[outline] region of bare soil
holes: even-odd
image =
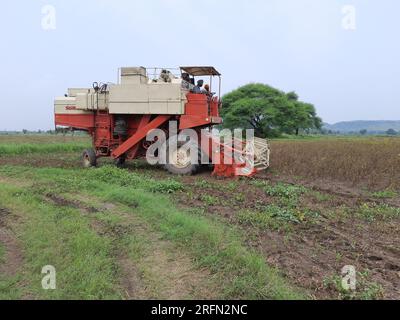
[[[44,155],[38,154],[30,154],[29,156],[23,155],[0,155],[0,165],[11,165],[18,166],[16,165],[25,166],[42,167],[65,168],[76,168],[81,166],[80,158],[79,154],[74,153],[72,154],[48,154]]]
[[[347,265],[355,266],[357,271],[362,272],[368,271],[368,282],[381,285],[383,289],[382,298],[391,299],[400,299],[400,219],[369,222],[354,215],[345,216],[341,215],[342,208],[346,207],[354,210],[364,203],[387,203],[391,205],[398,204],[398,199],[375,199],[358,189],[350,189],[344,185],[327,184],[321,185],[304,182],[303,184],[329,197],[324,202],[310,195],[301,196],[300,207],[320,212],[321,215],[317,222],[294,224],[290,231],[268,230],[259,230],[255,232],[254,228],[242,226],[248,236],[248,245],[263,253],[267,262],[274,266],[294,283],[308,291],[311,296],[318,299],[338,299],[338,290],[327,282],[334,276],[340,276],[342,268]],[[199,193],[198,177],[186,177],[182,179],[189,188],[185,192],[181,193],[177,201],[184,207],[204,208],[208,215],[218,215],[234,224],[240,224],[235,217],[241,209],[257,210],[260,206],[268,206],[276,200],[257,187],[250,184],[248,180],[239,180],[235,192],[226,188],[228,181],[202,176],[202,180],[214,185],[214,187],[204,188]],[[208,204],[204,200],[208,195],[217,199],[216,203]],[[279,177],[273,177],[269,182],[290,181]],[[261,180],[269,179],[265,176],[257,178]],[[324,213],[333,212],[329,215]]]
[[[381,199],[374,197],[371,191],[363,187],[357,186],[350,182],[339,181],[325,178],[316,178],[312,179],[308,178],[293,177],[281,174],[275,175],[269,171],[258,176],[257,179],[265,180],[275,182],[282,182],[290,184],[299,184],[320,192],[343,198],[349,198],[378,203],[385,203],[393,206],[400,207],[400,196],[393,198]]]
[[[15,275],[18,270],[22,265],[23,261],[23,255],[16,236],[10,226],[10,220],[15,217],[9,209],[5,208],[0,208],[0,243],[4,246],[5,250],[5,254],[4,261],[0,261],[0,275],[12,276]]]

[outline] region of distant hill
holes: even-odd
[[[391,121],[391,120],[378,121],[356,121],[340,122],[333,124],[324,124],[324,129],[328,130],[337,131],[345,133],[352,132],[358,132],[365,129],[369,132],[385,132],[390,129],[393,129],[400,132],[400,120]]]

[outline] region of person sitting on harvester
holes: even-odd
[[[192,92],[196,94],[200,94],[205,93],[205,90],[201,87],[203,87],[204,82],[203,80],[199,80],[198,79],[197,84],[193,89]]]
[[[188,73],[183,73],[182,76],[183,82],[184,80],[183,85],[184,87],[192,91],[194,86],[194,81],[190,76]]]
[[[191,82],[190,75],[187,73],[182,73],[182,79],[188,83],[190,84]]]
[[[210,87],[207,83],[204,87],[205,91],[204,93],[209,97],[211,97],[209,98],[213,97],[214,93],[210,91]]]

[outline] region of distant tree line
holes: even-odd
[[[300,101],[298,95],[294,92],[286,93],[267,85],[258,83],[253,83],[241,87],[223,96],[222,101],[223,102],[221,114],[224,119],[224,127],[231,129],[241,128],[242,129],[255,129],[255,136],[264,137],[275,137],[283,134],[298,135],[301,133],[307,133],[320,132],[322,125],[322,120],[317,116],[315,108],[312,104]]]
[[[5,130],[0,132],[1,135],[16,135],[20,134],[27,135],[33,135],[38,134],[36,135],[43,134],[54,134],[57,132],[54,130],[40,130],[42,129],[36,130],[30,130],[24,129],[20,131],[7,131]]]
[[[324,128],[320,130],[320,134],[325,135],[360,135],[364,136],[369,135],[380,135],[395,136],[399,136],[400,132],[393,129],[390,129],[386,131],[382,131],[372,130],[363,129],[359,131],[339,131],[337,130],[325,129]]]
[[[54,130],[40,130],[42,129],[36,130],[32,130],[24,129],[20,131],[0,131],[0,135],[16,135],[20,134],[25,135],[44,135],[42,134],[49,135],[61,134],[66,135],[79,135],[86,134],[86,132],[76,130],[72,130],[69,128],[58,128]]]
[[[386,131],[386,134],[390,136],[394,136],[399,135],[399,132],[393,129],[390,129]]]

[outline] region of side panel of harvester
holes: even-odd
[[[191,128],[202,128],[223,122],[219,115],[219,101],[217,97],[211,98],[204,94],[192,94],[180,78],[172,78],[165,82],[155,82],[148,79],[144,68],[123,68],[121,72],[121,84],[108,86],[107,90],[81,89],[69,89],[67,98],[57,98],[55,104],[55,119],[56,125],[69,127],[88,131],[93,136],[93,145],[98,156],[110,156],[118,158],[124,155],[128,159],[133,159],[141,154],[147,145],[144,140],[149,131],[157,128],[167,129],[166,121],[173,120],[178,122],[179,130]],[[121,123],[124,128],[120,131]],[[143,144],[143,148],[139,143]]]

